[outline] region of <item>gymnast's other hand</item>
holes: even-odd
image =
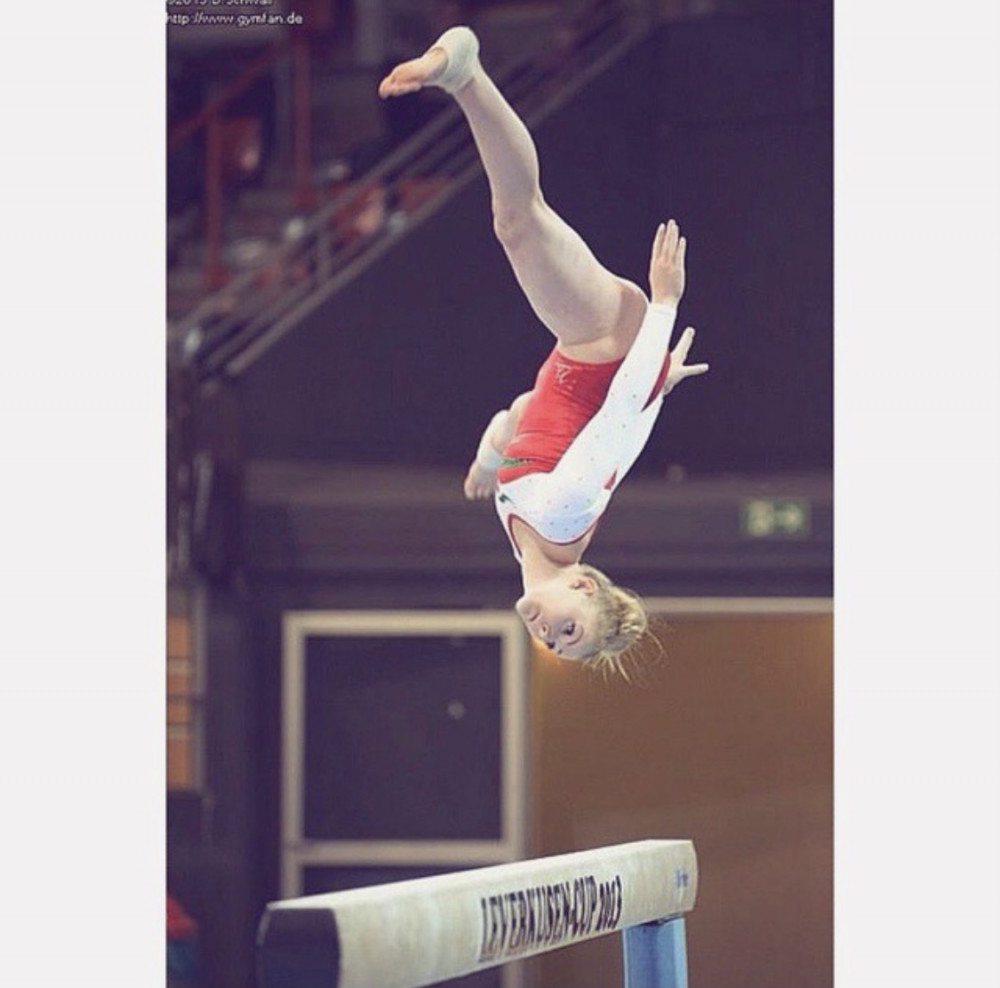
[[[706,363],[691,365],[685,363],[689,349],[694,339],[695,331],[694,327],[688,326],[682,334],[676,346],[671,352],[670,367],[667,374],[662,392],[663,396],[667,395],[679,382],[688,377],[696,376],[706,373],[710,366]]]
[[[477,460],[473,460],[466,477],[463,488],[465,496],[468,500],[485,499],[491,497],[494,492],[496,480],[496,471],[485,470]]]
[[[652,302],[677,306],[684,292],[685,284],[685,266],[686,238],[679,235],[679,226],[672,218],[667,224],[660,224],[655,235],[649,270],[649,277]]]

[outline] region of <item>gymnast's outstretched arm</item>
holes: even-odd
[[[615,489],[621,483],[645,446],[660,411],[664,398],[671,393],[678,383],[688,377],[704,374],[710,369],[707,363],[688,365],[686,359],[695,334],[695,329],[689,325],[682,334],[679,341],[670,354],[670,364],[667,376],[660,394],[643,409],[635,426],[622,445],[615,477]]]

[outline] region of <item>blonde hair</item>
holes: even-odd
[[[631,681],[626,662],[633,648],[648,631],[649,621],[645,606],[636,592],[615,585],[603,572],[583,563],[580,568],[582,574],[594,580],[598,588],[592,596],[597,615],[597,649],[584,659],[585,664],[602,672],[619,674],[627,681]]]

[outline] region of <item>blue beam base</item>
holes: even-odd
[[[680,916],[669,920],[647,923],[622,930],[624,960],[624,988],[688,988],[687,959],[684,917]]]

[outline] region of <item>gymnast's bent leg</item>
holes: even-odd
[[[545,202],[540,185],[537,150],[527,129],[478,62],[478,42],[468,28],[452,28],[425,55],[396,67],[378,89],[383,97],[412,92],[430,83],[450,91],[467,119],[484,166],[491,191],[494,228],[529,303],[569,356],[593,360],[615,359],[628,350],[642,320],[647,302],[638,286],[609,272],[596,258],[579,235]]]

